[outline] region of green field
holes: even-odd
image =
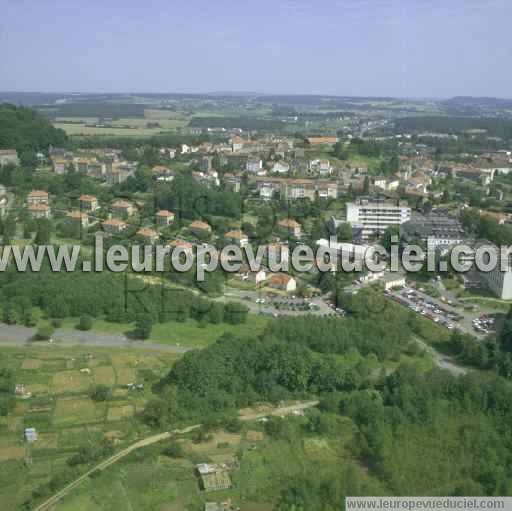
[[[249,314],[246,323],[236,325],[232,325],[224,323],[220,324],[209,324],[202,329],[195,320],[189,320],[186,322],[176,322],[172,321],[164,323],[155,323],[149,341],[167,344],[177,344],[187,347],[203,347],[214,342],[217,338],[226,333],[231,333],[235,335],[257,335],[262,333],[269,319],[257,315]],[[125,323],[112,323],[99,319],[94,321],[93,327],[92,331],[114,334],[125,334],[133,329],[133,325]],[[65,328],[74,328],[78,322],[78,318],[69,318],[64,321],[62,327]]]

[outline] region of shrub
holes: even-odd
[[[55,330],[53,326],[51,325],[44,325],[40,327],[39,327],[36,334],[36,339],[41,340],[50,340]]]

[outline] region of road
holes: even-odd
[[[138,441],[96,465],[35,508],[34,511],[42,511],[47,510],[58,503],[59,501],[77,487],[94,472],[103,470],[125,457],[134,451],[142,448],[170,438],[174,436],[188,433],[200,427],[201,423],[184,428],[157,434]],[[278,407],[266,413],[257,413],[239,417],[243,421],[251,421],[271,415],[280,416],[289,415],[296,411],[301,411],[318,405],[318,401],[307,401],[293,405]]]
[[[36,333],[36,329],[17,325],[8,325],[0,323],[0,346],[26,346],[32,344],[39,346],[75,346],[133,348],[168,352],[181,354],[192,349],[171,344],[163,344],[144,341],[140,341],[132,340],[123,335],[111,334],[88,331],[82,331],[67,329],[57,329],[53,336],[54,343],[33,340]]]
[[[448,371],[452,374],[456,376],[462,375],[468,372],[467,368],[456,364],[450,357],[439,352],[427,344],[422,339],[415,337],[415,341],[423,347],[426,351],[430,353],[434,360],[434,364],[440,368]]]

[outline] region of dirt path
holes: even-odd
[[[157,434],[138,441],[101,462],[67,485],[61,490],[36,507],[33,511],[44,511],[49,509],[60,501],[64,497],[77,487],[95,471],[102,471],[134,451],[142,448],[170,438],[175,435],[179,435],[188,433],[200,427],[201,423],[184,428]],[[247,414],[239,417],[241,421],[246,421],[256,420],[270,415],[277,416],[289,415],[297,411],[302,411],[317,405],[319,401],[308,401],[292,405],[274,408],[262,413]]]

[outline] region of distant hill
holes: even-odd
[[[30,108],[20,107],[10,104],[5,103],[0,105],[0,149],[15,149],[19,152],[46,150],[49,145],[62,146],[66,144],[68,139],[64,131],[53,127],[48,120]]]

